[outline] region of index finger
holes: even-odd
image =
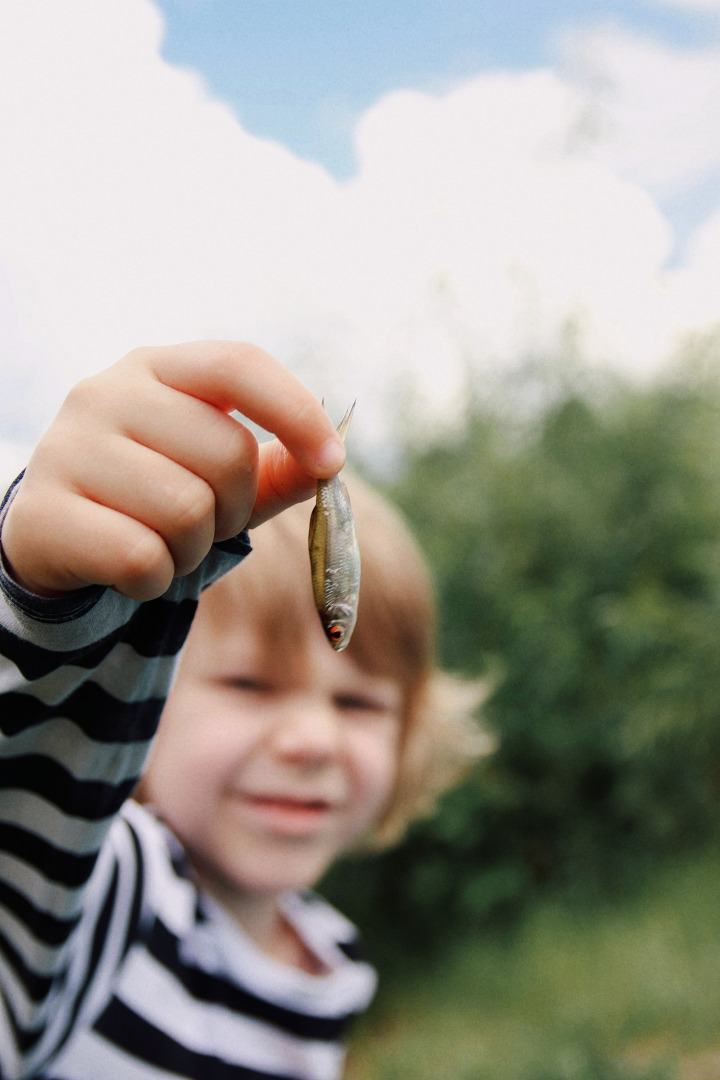
[[[341,469],[345,460],[345,448],[323,407],[303,385],[278,361],[259,347],[243,342],[212,340],[140,349],[129,355],[141,354],[159,381],[207,402],[226,412],[236,409],[245,416],[276,436],[305,472],[316,478],[329,478]]]

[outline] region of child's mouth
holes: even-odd
[[[331,808],[331,804],[326,800],[318,798],[299,798],[280,795],[243,795],[242,803],[267,826],[273,830],[296,835],[301,835],[312,830],[325,819]]]

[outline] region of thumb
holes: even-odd
[[[252,528],[278,514],[291,505],[307,500],[315,494],[317,479],[304,471],[297,461],[277,439],[261,444],[259,452],[259,466],[257,495],[252,514],[247,527]]]

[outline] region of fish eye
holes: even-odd
[[[328,631],[328,635],[332,643],[338,643],[342,640],[343,636],[343,631],[341,627],[336,625],[329,628]]]

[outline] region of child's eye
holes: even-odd
[[[342,711],[353,712],[369,712],[376,713],[385,711],[385,707],[382,702],[366,695],[349,693],[335,695],[335,704],[338,709]]]
[[[267,681],[255,676],[249,675],[239,675],[228,678],[227,683],[231,688],[241,692],[252,693],[266,693],[271,690],[271,686]]]

